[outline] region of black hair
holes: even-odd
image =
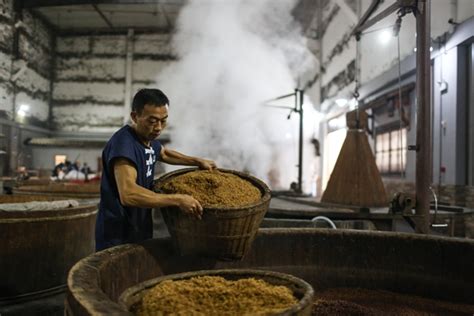
[[[143,110],[145,105],[164,106],[169,104],[169,99],[161,90],[157,89],[140,89],[135,95],[132,102],[132,110],[140,115]]]

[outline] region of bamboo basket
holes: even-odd
[[[169,207],[161,208],[162,214],[176,249],[182,255],[199,255],[217,258],[223,260],[239,260],[248,252],[254,239],[265,214],[269,207],[271,197],[269,188],[264,182],[248,174],[232,170],[220,169],[218,171],[234,174],[251,183],[259,189],[262,197],[257,203],[241,207],[215,208],[204,208],[201,221],[182,212],[178,207]],[[197,170],[194,168],[187,168],[168,173],[157,179],[155,187],[159,188],[166,182],[180,175]]]
[[[147,291],[161,282],[167,280],[171,280],[175,281],[182,280],[186,280],[194,277],[205,276],[216,276],[223,277],[224,279],[233,281],[246,278],[253,278],[262,280],[270,284],[278,286],[285,286],[291,290],[298,302],[289,308],[275,315],[283,316],[294,315],[302,316],[311,315],[311,310],[314,293],[312,286],[303,280],[292,275],[278,272],[261,270],[241,269],[225,269],[221,270],[205,270],[167,275],[149,280],[129,288],[123,292],[119,299],[119,304],[125,309],[132,311],[136,308],[136,305],[140,303]]]
[[[388,205],[388,201],[384,186],[371,148],[365,130],[367,126],[367,113],[364,111],[351,111],[346,114],[346,118],[348,129],[346,137],[329,180],[326,188],[321,198],[321,202],[351,206],[355,206],[367,208],[372,207],[383,207]]]

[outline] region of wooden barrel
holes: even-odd
[[[249,253],[240,261],[222,261],[196,256],[181,257],[172,250],[172,241],[168,238],[153,239],[137,244],[120,245],[94,254],[82,260],[73,267],[69,273],[66,306],[66,315],[131,315],[119,303],[119,297],[126,289],[146,280],[166,275],[191,271],[221,269],[260,269],[286,273],[296,276],[311,284],[315,291],[338,287],[361,288],[390,291],[412,295],[417,295],[434,299],[473,304],[474,278],[471,267],[474,260],[474,240],[410,234],[402,233],[304,228],[274,228],[270,229],[260,229]]]
[[[77,261],[94,252],[95,248],[94,233],[97,205],[88,205],[56,210],[22,211],[0,211],[0,301],[0,305],[6,305],[61,291],[65,286],[68,271]],[[33,197],[29,196],[1,196],[0,203],[29,202],[33,200],[53,200],[59,198],[52,196]]]
[[[308,283],[301,279],[288,274],[281,273],[270,271],[255,270],[247,269],[224,269],[220,270],[205,270],[175,274],[160,277],[145,281],[126,290],[118,300],[126,310],[133,311],[136,304],[140,303],[143,297],[149,289],[166,280],[170,280],[174,281],[190,279],[194,277],[209,276],[216,276],[221,277],[227,280],[234,281],[241,279],[252,278],[265,281],[269,284],[277,286],[284,286],[290,289],[293,295],[298,301],[296,304],[278,314],[283,315],[307,316],[311,315],[311,304],[313,299],[314,291]]]
[[[47,178],[38,178],[34,179],[20,180],[17,182],[18,185],[23,186],[27,186],[44,185],[48,185],[52,183],[53,183],[53,181]]]
[[[51,201],[61,200],[65,200],[66,199],[58,196],[46,195],[41,195],[37,194],[35,195],[0,195],[0,204],[11,203],[25,203],[38,201],[42,202]]]
[[[13,189],[13,193],[18,195],[19,194],[25,195],[26,194],[38,194],[52,196],[59,196],[65,198],[100,198],[100,186],[98,183],[88,184],[64,183],[52,183],[48,185],[22,186]]]
[[[233,260],[240,259],[246,254],[255,238],[257,231],[264,216],[268,209],[271,197],[269,188],[264,182],[248,174],[232,170],[218,169],[222,172],[231,173],[249,182],[259,189],[261,193],[261,199],[255,203],[241,207],[204,208],[201,221],[196,219],[184,213],[177,207],[169,207],[161,208],[162,213],[169,232],[179,253],[183,255],[196,254],[218,258],[225,260]],[[185,168],[164,175],[155,182],[158,189],[165,183],[180,175],[197,170],[194,168]]]
[[[312,227],[325,228],[331,228],[331,226],[328,222],[324,221],[317,221],[296,219],[274,218],[264,218],[261,225],[262,228],[299,228],[297,227],[306,228]],[[368,230],[376,230],[375,225],[371,221],[365,220],[334,220],[333,222],[338,229],[345,229]]]

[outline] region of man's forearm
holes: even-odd
[[[162,161],[169,164],[176,165],[196,166],[197,165],[199,160],[198,158],[185,155],[173,150],[167,149],[165,151],[165,155],[162,156]]]
[[[125,206],[131,207],[148,208],[162,207],[167,206],[178,205],[178,196],[174,194],[159,194],[147,189],[137,185],[132,188],[129,188],[121,199],[121,203]]]
[[[187,214],[194,216],[199,219],[201,219],[203,209],[200,203],[191,196],[182,194],[158,194],[137,185],[132,187],[128,190],[126,192],[121,200],[122,205],[130,207],[149,208],[172,206],[176,206]]]

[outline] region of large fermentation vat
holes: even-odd
[[[1,255],[0,266],[0,312],[9,315],[2,307],[30,301],[42,297],[46,297],[64,291],[68,270],[79,260],[94,252],[95,247],[94,234],[95,221],[97,213],[97,205],[85,205],[51,210],[25,211],[0,211],[0,251]],[[43,196],[37,197],[29,196],[7,196],[0,198],[0,203],[25,202],[55,199],[50,196]]]
[[[132,244],[119,246],[97,253],[82,260],[71,269],[68,280],[68,291],[66,305],[67,315],[129,315],[117,302],[119,297],[124,290],[138,283],[161,275],[206,269],[246,268],[272,270],[292,274],[308,282],[317,290],[336,287],[361,287],[369,289],[380,289],[440,299],[474,304],[474,275],[471,270],[474,260],[474,240],[384,232],[372,232],[348,230],[272,228],[274,229],[260,229],[250,251],[242,261],[226,262],[213,259],[189,256],[181,257],[175,254],[170,239],[166,238],[149,240],[140,244]]]

